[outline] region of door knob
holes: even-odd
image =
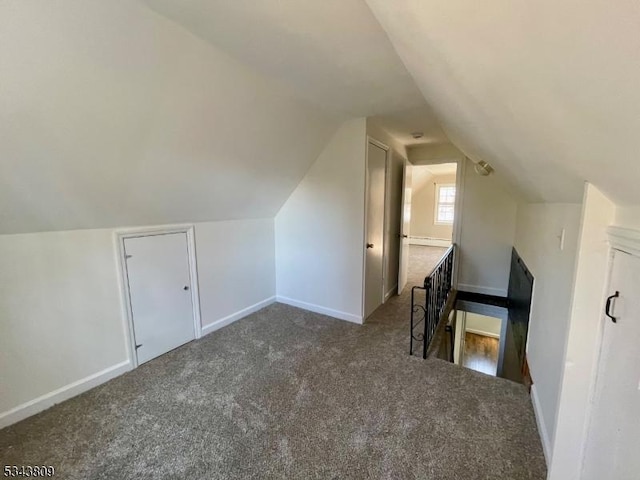
[[[366,246],[367,249],[373,248],[374,246],[375,245],[371,243],[367,243]]]
[[[189,290],[189,286],[185,286],[184,285],[183,290],[188,291]]]
[[[401,238],[408,238],[408,235],[404,234],[403,235],[402,233]]]

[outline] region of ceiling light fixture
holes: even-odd
[[[491,174],[494,170],[486,161],[481,161],[476,164],[474,168],[476,173],[482,176],[487,176]]]
[[[424,137],[424,134],[425,133],[416,131],[417,132],[412,132],[411,135],[414,139],[419,139]]]

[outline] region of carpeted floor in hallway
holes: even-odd
[[[408,357],[408,287],[400,297],[392,297],[363,327],[276,303],[242,320],[154,360],[125,375],[0,432],[0,464],[54,465],[60,479],[174,479],[279,478],[358,479],[545,479],[545,464],[528,393],[522,385],[491,377],[443,362]],[[444,249],[412,248],[412,266],[410,284],[420,283]]]

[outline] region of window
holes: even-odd
[[[435,220],[434,224],[453,224],[454,218],[456,187],[454,184],[436,184]]]

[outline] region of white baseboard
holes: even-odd
[[[393,294],[397,292],[398,286],[397,282],[388,292],[387,291],[384,297],[384,302],[386,302]]]
[[[497,334],[492,332],[488,332],[476,329],[470,328],[465,328],[465,332],[488,337],[500,339],[500,334]]]
[[[258,311],[267,306],[272,304],[276,301],[276,297],[273,296],[266,299],[232,314],[218,320],[202,327],[202,336],[206,335],[226,326],[238,320]]]
[[[276,297],[277,302],[283,303],[289,305],[313,312],[325,315],[342,320],[343,320],[358,324],[363,324],[363,318],[359,316],[335,310],[321,306],[281,296]]]
[[[4,428],[45,410],[55,405],[87,391],[131,370],[132,366],[131,362],[127,360],[84,378],[55,390],[37,398],[29,401],[0,414],[0,429]]]
[[[29,401],[0,414],[0,429],[4,428],[40,412],[102,384],[132,369],[133,365],[127,360],[94,374],[48,393],[33,400]],[[273,296],[201,328],[203,335],[210,333],[232,323],[237,320],[257,311],[275,302],[277,297]]]
[[[542,413],[535,384],[533,384],[531,388],[531,395],[534,413],[543,448],[543,450],[547,466],[551,465],[552,448]]]
[[[444,239],[428,238],[410,237],[408,242],[412,245],[430,246],[439,247],[447,247],[451,246],[451,240]]]
[[[459,283],[457,289],[457,290],[488,295],[498,296],[503,297],[507,297],[508,293],[506,289],[502,289],[475,285]]]

